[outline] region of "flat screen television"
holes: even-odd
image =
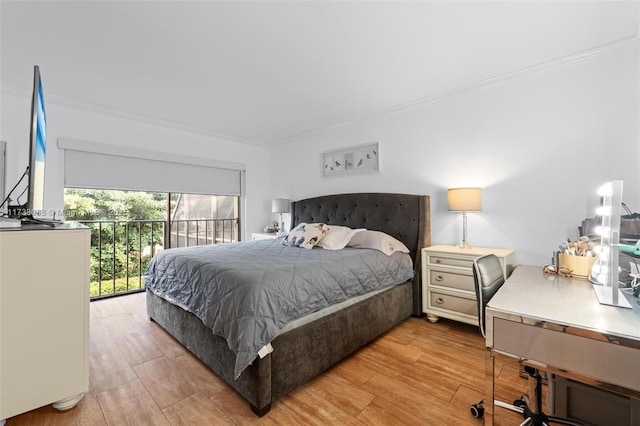
[[[41,76],[39,66],[34,65],[33,89],[31,103],[29,148],[29,162],[22,176],[1,204],[0,208],[12,200],[12,195],[26,177],[27,181],[25,189],[16,198],[17,202],[26,191],[28,200],[23,204],[9,205],[6,214],[10,218],[22,219],[22,223],[47,223],[33,216],[45,216],[44,205],[44,194],[46,147],[46,115]]]
[[[45,216],[44,209],[44,192],[45,170],[46,146],[46,116],[41,76],[39,66],[34,65],[34,80],[31,110],[30,147],[28,181],[28,195],[26,209],[27,216],[31,217],[34,215]]]

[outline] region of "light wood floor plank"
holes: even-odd
[[[149,338],[158,346],[167,357],[174,359],[189,352],[176,340],[170,335],[163,330],[159,330],[148,334]]]
[[[200,390],[205,393],[208,397],[211,397],[222,391],[228,391],[230,388],[223,379],[217,375],[203,363],[193,355],[190,353],[185,353],[185,354],[174,359],[174,362],[196,386]]]
[[[309,391],[307,387],[303,387],[287,395],[280,400],[280,404],[291,418],[300,425],[354,425],[363,426],[364,424],[355,418],[349,415],[338,407],[330,402],[322,398],[316,397]]]
[[[186,374],[175,365],[169,358],[163,356],[132,367],[140,379],[160,408],[164,408],[197,392],[198,390],[194,383],[188,378]]]
[[[398,378],[413,388],[429,393],[440,396],[443,400],[448,401],[451,399],[460,385],[460,379],[441,374],[443,366],[437,364],[435,368],[418,363],[406,367]]]
[[[119,315],[109,316],[102,318],[99,320],[109,331],[112,337],[116,337],[140,331],[139,325],[134,319],[133,315],[123,310],[123,314]],[[95,303],[99,303],[102,301],[94,302]]]
[[[96,319],[105,318],[111,316],[118,316],[122,315],[126,312],[119,299],[121,298],[108,298],[106,299],[98,300],[91,303],[91,307],[90,312],[91,319]],[[128,295],[127,299],[135,295]]]
[[[396,376],[400,375],[407,365],[403,363],[394,357],[380,352],[370,345],[369,345],[362,348],[352,356],[361,363],[362,363],[368,367],[373,369],[378,372],[382,372],[389,376]]]
[[[251,411],[247,402],[233,389],[227,387],[227,389],[218,391],[213,395],[209,397],[217,406],[221,407],[222,411],[237,425],[253,425],[276,426],[298,426],[299,424],[293,420],[283,408],[279,400],[273,405],[271,411],[263,417],[259,418]]]
[[[368,425],[395,425],[418,426],[424,426],[426,422],[403,409],[395,406],[381,398],[375,398],[356,418],[364,423]]]
[[[374,376],[377,372],[375,369],[361,362],[353,355],[352,355],[331,368],[327,374],[334,374],[356,385],[361,385]]]
[[[138,379],[134,381],[112,388],[98,394],[97,397],[108,424],[111,425],[169,425],[167,419],[161,411],[143,384]]]
[[[485,381],[483,375],[478,374],[479,371],[484,372],[484,361],[478,365],[474,362],[468,363],[462,358],[457,362],[452,363],[446,361],[446,358],[442,358],[426,354],[415,363],[416,370],[425,375],[425,381],[430,375],[432,380],[435,371],[438,376],[437,382],[456,385],[463,384],[479,390],[483,390]]]
[[[216,405],[201,392],[198,392],[190,396],[167,407],[162,410],[164,414],[172,425],[216,425],[233,426],[234,424],[231,419],[224,414]]]
[[[353,417],[356,417],[375,397],[375,395],[348,381],[335,374],[323,374],[313,379],[305,388],[315,397],[324,399]]]
[[[389,332],[384,338],[378,339],[371,343],[371,347],[381,353],[390,356],[404,364],[413,364],[423,355],[423,351],[406,345],[413,340],[411,340],[403,344],[399,342],[393,334]],[[401,341],[406,339],[400,339]]]
[[[139,364],[159,357],[164,356],[164,352],[160,349],[148,335],[135,332],[118,336],[114,339],[116,344],[130,365],[134,366]]]
[[[89,360],[90,376],[94,392],[98,393],[112,387],[137,379],[137,376],[124,356],[119,350],[114,342],[109,348],[100,352],[90,352]]]
[[[146,312],[146,300],[143,293],[137,293],[139,294],[130,295],[134,297],[121,297],[115,298],[122,307],[125,312],[136,315],[142,312]]]

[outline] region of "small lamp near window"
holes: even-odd
[[[476,212],[482,210],[482,192],[481,188],[455,188],[447,190],[447,198],[449,206],[449,211],[456,212],[462,212],[463,220],[463,237],[460,246],[462,248],[471,248],[467,239],[467,212]]]
[[[272,200],[272,213],[279,213],[280,216],[278,232],[277,235],[280,236],[284,235],[284,225],[282,217],[282,213],[290,213],[290,206],[291,200],[282,198]]]

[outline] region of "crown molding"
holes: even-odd
[[[55,104],[61,106],[72,108],[134,121],[173,129],[223,140],[226,141],[264,147],[262,143],[232,136],[209,131],[199,128],[184,125],[173,121],[154,118],[148,116],[128,113],[62,96],[54,94],[47,93],[46,97],[47,103]],[[0,85],[0,93],[22,97],[31,97],[31,91],[6,85]]]
[[[633,36],[593,48],[517,70],[467,84],[451,89],[443,91],[351,120],[334,125],[307,131],[269,142],[266,146],[274,146],[290,142],[302,137],[352,125],[369,120],[402,112],[446,99],[462,95],[479,90],[546,73],[553,72],[582,63],[595,60],[603,56],[636,50],[640,50],[640,26],[638,32]]]

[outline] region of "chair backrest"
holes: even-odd
[[[505,278],[500,261],[496,255],[492,254],[488,254],[475,259],[473,266],[473,273],[477,303],[479,325],[483,336],[486,337],[485,328],[485,311],[487,303],[505,282]]]

